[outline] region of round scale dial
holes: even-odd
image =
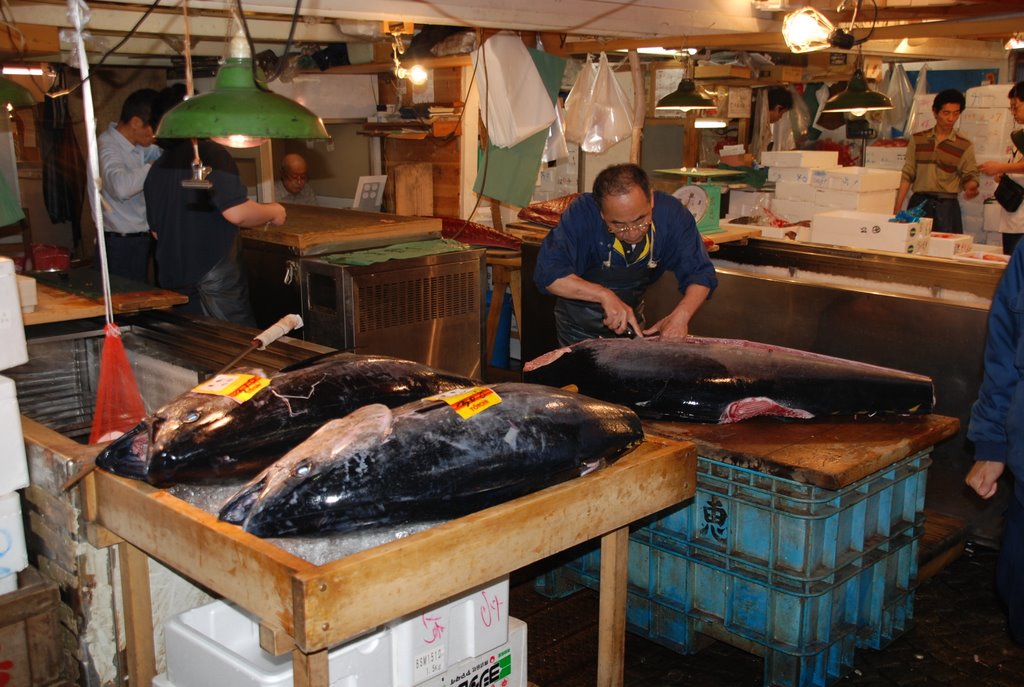
[[[681,201],[694,217],[695,221],[699,222],[707,212],[709,207],[709,197],[707,192],[703,187],[691,184],[683,186],[676,190],[672,195]]]

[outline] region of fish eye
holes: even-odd
[[[307,462],[301,462],[293,468],[293,473],[295,476],[302,477],[306,476],[311,470],[310,464]]]
[[[183,419],[183,422],[190,423],[197,421],[200,417],[200,414],[198,410],[192,410],[187,413]]]

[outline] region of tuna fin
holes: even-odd
[[[722,413],[719,419],[719,423],[728,423],[737,422],[762,415],[783,417],[799,419],[811,419],[814,415],[802,409],[788,407],[766,397],[748,397],[730,403]]]

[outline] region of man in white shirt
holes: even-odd
[[[307,163],[301,155],[294,153],[290,153],[283,156],[281,164],[280,177],[275,186],[275,200],[280,203],[289,203],[311,205],[318,205],[316,194],[312,187],[308,183],[309,178]]]
[[[143,185],[153,161],[159,158],[161,151],[155,144],[154,129],[151,120],[152,103],[158,92],[152,89],[141,89],[130,94],[123,104],[119,121],[110,123],[107,129],[97,139],[100,165],[105,243],[109,273],[145,283],[148,275],[148,264],[152,241],[147,220]]]

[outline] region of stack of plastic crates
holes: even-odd
[[[931,460],[921,452],[840,489],[830,490],[699,457],[695,499],[663,514],[631,533],[629,553],[629,602],[627,620],[630,630],[683,653],[696,652],[698,631],[765,658],[765,687],[825,687],[843,677],[852,667],[856,647],[883,648],[906,630],[912,617],[919,537],[922,531],[926,476]],[[549,596],[564,596],[582,587],[599,586],[600,551],[594,551],[538,579],[537,590]]]

